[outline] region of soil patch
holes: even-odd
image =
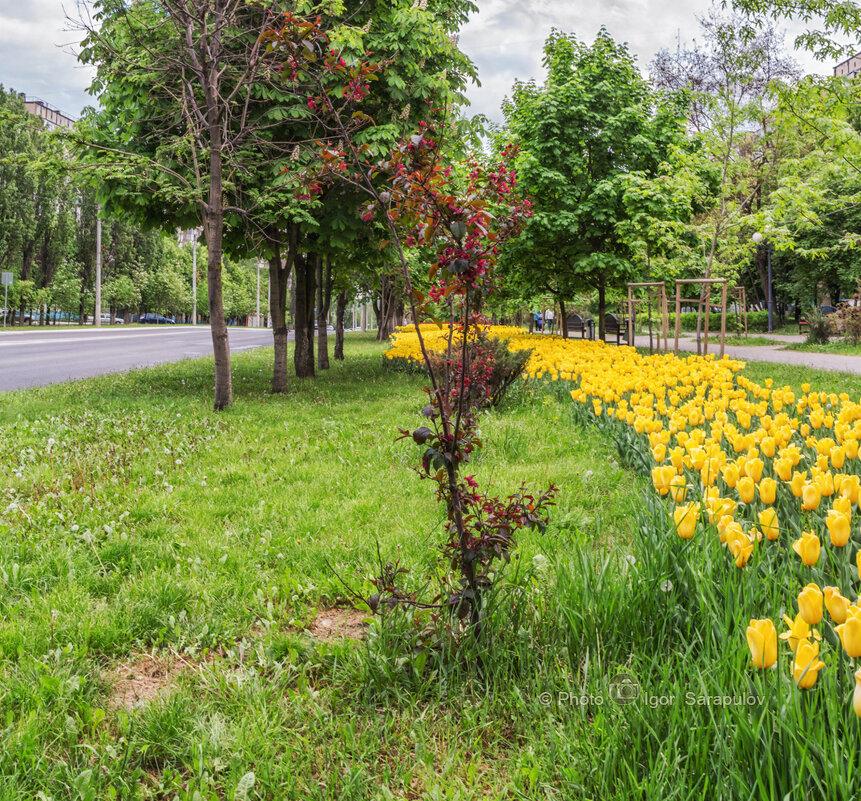
[[[315,619],[308,627],[309,633],[318,640],[325,642],[330,642],[341,639],[363,640],[368,625],[363,622],[367,617],[367,613],[352,609],[332,608],[318,610]]]

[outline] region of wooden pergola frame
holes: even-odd
[[[744,336],[748,337],[748,321],[746,297],[746,288],[740,285],[734,287],[733,290],[738,308],[738,319],[741,320],[743,314],[744,332]]]
[[[728,280],[724,278],[718,279],[696,278],[698,279],[675,279],[675,335],[674,354],[678,356],[681,321],[681,302],[698,305],[698,314],[702,315],[703,307],[706,306],[704,337],[701,349],[699,338],[697,342],[697,355],[708,355],[711,295],[711,287],[717,284],[721,285],[721,321],[720,344],[720,356],[724,357],[725,347],[726,321],[726,311],[728,284]],[[697,299],[681,297],[681,290],[683,285],[696,285],[709,288],[704,297],[702,291]]]
[[[634,346],[635,342],[636,304],[647,302],[651,310],[651,300],[657,300],[661,323],[656,340],[657,350],[661,352],[661,332],[663,332],[664,344],[663,351],[668,352],[668,334],[669,330],[668,313],[668,302],[665,282],[635,282],[627,284],[627,308],[628,344]],[[633,297],[633,289],[646,288],[646,297],[637,298]],[[649,333],[649,345],[650,353],[654,352],[651,327]]]

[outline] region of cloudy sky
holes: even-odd
[[[684,44],[697,35],[697,16],[707,13],[710,0],[579,0],[477,0],[481,10],[462,31],[460,46],[476,61],[483,86],[469,90],[473,113],[482,113],[499,121],[501,100],[509,91],[515,78],[541,78],[541,45],[553,26],[575,34],[581,39],[591,41],[603,23],[614,38],[628,42],[644,70],[657,50],[675,47],[678,35]],[[91,78],[88,70],[78,65],[72,53],[81,37],[68,23],[66,14],[76,17],[80,0],[0,0],[0,84],[42,99],[74,117],[90,102],[85,92]],[[822,66],[803,53],[796,56],[805,71],[822,73],[830,72],[830,65]],[[788,46],[797,30],[791,27]]]

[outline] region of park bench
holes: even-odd
[[[587,338],[587,332],[590,339],[592,335],[592,320],[585,321],[579,314],[571,314],[567,316],[567,330],[570,337],[574,333],[579,333],[582,338]]]
[[[799,334],[809,333],[809,329],[810,325],[808,319],[807,321],[804,317],[800,317],[798,321]]]
[[[611,337],[615,337],[615,345],[621,345],[623,341],[626,344],[630,344],[628,341],[628,325],[625,319],[620,320],[615,314],[607,313],[604,317],[604,326],[605,332],[604,341],[609,343]]]

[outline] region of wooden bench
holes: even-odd
[[[587,336],[587,331],[591,335],[591,321],[584,321],[582,317],[578,314],[569,314],[566,319],[567,329],[569,336],[573,333],[580,333],[581,337],[585,339]]]
[[[629,344],[628,340],[628,327],[627,320],[621,320],[615,315],[611,313],[607,313],[604,317],[604,326],[605,332],[604,341],[609,342],[611,337],[615,337],[615,344],[620,346],[623,342]]]
[[[810,327],[809,321],[802,317],[798,321],[799,334],[809,333],[809,325]]]

